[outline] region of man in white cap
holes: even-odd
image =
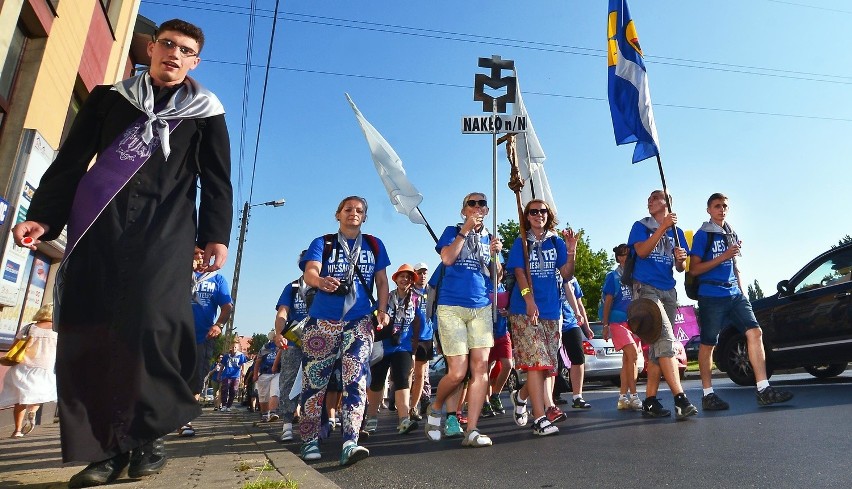
[[[427,311],[427,295],[428,265],[424,262],[415,263],[413,268],[418,275],[419,280],[413,287],[414,292],[421,296],[420,303],[426,318],[416,338],[417,346],[414,350],[415,357],[414,372],[414,379],[411,391],[411,398],[409,415],[413,419],[418,420],[422,419],[421,413],[425,411],[431,397],[431,386],[429,382],[428,369],[429,362],[434,356],[433,336],[434,328],[430,315],[431,311]],[[418,398],[421,403],[418,409]]]

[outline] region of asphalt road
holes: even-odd
[[[361,443],[372,451],[369,458],[345,469],[338,466],[341,439],[338,432],[322,445],[323,459],[310,465],[342,487],[407,488],[445,487],[558,488],[627,487],[756,487],[787,488],[852,486],[852,471],[849,466],[852,454],[852,369],[840,377],[823,381],[806,374],[774,375],[772,384],[793,391],[796,397],[787,404],[758,408],[754,396],[754,388],[740,387],[725,379],[713,380],[717,393],[731,404],[730,411],[700,412],[700,384],[696,379],[683,382],[687,394],[699,408],[699,415],[683,421],[643,418],[639,413],[616,411],[617,389],[604,386],[588,386],[584,397],[593,404],[592,410],[567,410],[568,419],[560,424],[559,435],[536,438],[529,428],[516,427],[508,414],[480,421],[480,429],[494,440],[494,447],[475,449],[462,447],[459,440],[427,441],[421,428],[403,437],[395,433],[396,413],[381,412],[378,433]],[[667,408],[673,407],[670,392],[661,390],[660,397]],[[287,447],[298,452],[297,442]],[[509,409],[508,396],[504,391],[504,402]]]

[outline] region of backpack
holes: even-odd
[[[306,304],[306,310],[310,310],[312,303],[317,291],[317,288],[307,286],[306,289],[304,300]],[[291,283],[291,302],[295,307],[296,297],[299,292],[300,286],[300,280],[298,279]]]
[[[687,272],[684,281],[684,287],[687,297],[693,300],[698,300],[698,292],[700,284],[700,277]],[[701,256],[701,259],[704,260],[711,247],[717,233],[707,232],[707,240],[704,251]]]
[[[621,283],[626,286],[633,287],[633,274],[635,267],[637,256],[634,246],[629,246],[629,253],[624,265],[621,279]],[[653,231],[645,225],[647,231],[652,233]]]

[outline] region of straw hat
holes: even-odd
[[[418,282],[420,279],[419,275],[411,265],[407,264],[402,264],[399,268],[392,276],[392,280],[395,281],[400,273],[406,272],[410,272],[413,276],[413,282]]]
[[[645,343],[650,344],[656,341],[660,338],[662,326],[662,317],[660,309],[656,302],[646,298],[640,298],[632,301],[628,308],[628,325],[631,331],[637,335]]]

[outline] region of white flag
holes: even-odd
[[[347,93],[346,96],[364,133],[371,151],[373,162],[393,205],[398,212],[408,217],[412,223],[426,225],[426,222],[417,208],[424,198],[408,180],[400,158],[390,145],[376,129],[366,120]]]
[[[516,79],[516,101],[513,105],[513,114],[526,116],[527,124],[525,133],[516,133],[516,157],[520,175],[525,182],[521,192],[522,205],[535,198],[544,200],[553,211],[558,215],[557,209],[544,168],[544,163],[546,156],[540,144],[522,98],[519,82],[517,82],[517,73],[515,73]]]

